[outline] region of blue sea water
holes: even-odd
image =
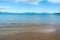
[[[0,14],[0,35],[3,35],[8,33],[15,33],[16,32],[17,34],[18,30],[23,30],[24,31],[24,28],[27,30],[27,29],[30,29],[30,27],[27,28],[27,27],[26,28],[24,27],[23,28],[16,27],[15,29],[14,27],[9,27],[9,25],[13,25],[14,24],[14,25],[18,23],[27,23],[27,24],[59,24],[60,25],[60,14],[6,14],[6,13],[5,14]],[[50,26],[44,26],[44,27],[33,27],[33,28],[31,28],[31,29],[38,29],[39,32],[41,29],[44,31],[44,30],[47,30],[51,32],[52,31],[52,32],[56,32],[56,30],[60,30],[60,26],[52,26],[50,25]],[[45,31],[46,33],[47,31]],[[52,30],[50,31],[50,30]],[[44,30],[43,29],[44,29]],[[19,32],[20,32],[20,31]]]
[[[18,23],[23,23],[36,24],[60,24],[60,13],[59,15],[55,14],[41,14],[37,15],[39,14],[34,15],[33,13],[33,15],[27,14],[21,14],[23,15],[19,14],[0,14],[0,24],[5,24]]]

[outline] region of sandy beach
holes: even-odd
[[[60,40],[60,25],[50,25],[52,24],[48,25],[44,24],[46,25],[40,24],[16,24],[18,25],[14,24],[16,25],[1,25],[0,28],[0,40]]]

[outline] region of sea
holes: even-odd
[[[18,32],[18,30],[23,30],[24,31],[28,29],[29,30],[29,29],[36,29],[37,31],[38,29],[40,30],[41,29],[44,31],[46,30],[47,31],[48,30],[50,32],[52,31],[52,32],[56,32],[56,30],[60,30],[60,26],[51,26],[51,25],[50,26],[44,26],[44,27],[33,27],[33,28],[29,28],[29,27],[28,28],[26,27],[21,28],[21,27],[19,28],[19,27],[14,28],[14,27],[11,27],[9,25],[13,25],[13,24],[54,24],[54,25],[57,24],[58,25],[59,24],[60,25],[60,14],[36,14],[34,13],[34,14],[6,14],[5,12],[4,14],[0,13],[0,35],[10,34],[10,33],[17,33]],[[8,26],[7,26],[8,25]],[[20,31],[19,32],[20,32]]]
[[[13,24],[15,24],[20,23],[20,24],[24,23],[29,24],[27,23],[32,24],[60,24],[60,14],[5,14],[7,13],[3,14],[1,12],[0,17],[0,25]]]

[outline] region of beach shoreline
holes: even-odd
[[[10,25],[4,26],[3,24],[3,28],[1,25],[0,28],[0,33],[1,37],[0,35],[0,40],[46,40],[44,39],[49,40],[60,40],[60,37],[59,39],[60,35],[60,26],[58,25],[50,25],[52,24],[48,25],[44,24],[45,25],[41,24],[43,25],[39,24],[21,24],[23,25],[19,24],[13,24],[15,25]],[[32,35],[33,35],[33,36],[32,37]],[[37,37],[36,38],[36,36],[37,36]]]

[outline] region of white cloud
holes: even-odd
[[[19,3],[20,2],[32,4],[37,4],[41,1],[44,1],[42,0],[0,0],[1,1],[5,1],[9,2],[7,1],[12,2]]]
[[[0,5],[0,9],[7,9],[12,8],[7,6],[2,7]]]
[[[38,3],[45,0],[0,0],[0,2],[3,1],[12,2],[17,3],[21,2],[26,3],[33,4],[37,5],[35,4],[40,4]],[[60,0],[47,0],[48,2],[55,3],[60,3]]]
[[[48,0],[48,2],[55,3],[60,3],[60,0]]]
[[[0,2],[5,1],[5,2],[8,1],[14,1],[12,0],[0,0]]]
[[[37,4],[41,1],[43,0],[15,0],[15,2],[22,2],[32,4]]]
[[[10,9],[12,9],[12,7],[6,6],[0,6],[0,11],[3,12],[9,12]]]
[[[41,12],[42,8],[40,7],[29,8],[25,7],[22,8],[22,7],[18,9],[7,7],[0,7],[0,11],[3,12],[7,12],[18,13],[30,12]]]

